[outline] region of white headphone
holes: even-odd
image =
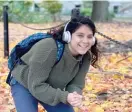
[[[62,40],[68,43],[71,41],[71,35],[69,31],[66,31],[66,29],[68,25],[70,22],[70,20],[67,24],[66,22],[66,26],[65,24],[63,35]],[[93,38],[92,47],[94,45],[96,40],[94,36]]]
[[[96,40],[94,35],[93,37],[93,41],[92,39],[93,43],[92,41],[92,47],[94,45]]]
[[[68,43],[71,41],[71,35],[69,31],[66,31],[66,29],[68,25],[70,22],[70,20],[67,24],[66,22],[66,26],[65,24],[63,35],[62,40]]]

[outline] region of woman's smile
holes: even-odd
[[[89,48],[88,47],[88,45],[80,44],[78,46],[83,49]]]

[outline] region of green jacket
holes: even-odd
[[[23,55],[21,59],[26,63],[22,65],[16,65],[16,66],[12,72],[12,74],[19,83],[21,84],[30,91],[33,96],[44,103],[51,105],[55,105],[61,102],[66,103],[67,103],[67,96],[69,92],[77,91],[78,92],[82,92],[80,91],[84,88],[85,82],[85,78],[86,74],[88,71],[90,64],[91,57],[89,53],[83,56],[84,57],[81,56],[77,58],[73,57],[69,49],[67,43],[65,46],[64,52],[62,57],[60,61],[54,66],[53,65],[55,64],[57,55],[57,47],[55,42],[52,38],[48,38],[42,40],[38,42],[24,55]],[[79,64],[82,59],[82,64],[80,68]]]

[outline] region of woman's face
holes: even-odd
[[[80,54],[81,55],[83,55],[91,48],[93,40],[93,33],[91,29],[87,26],[85,25],[83,25],[79,27],[72,35],[72,36],[71,40],[69,44],[69,48],[73,56],[76,56]]]

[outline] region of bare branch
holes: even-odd
[[[128,56],[116,62],[116,64],[121,62],[129,58],[130,57],[132,57],[132,55],[131,55],[129,56]]]

